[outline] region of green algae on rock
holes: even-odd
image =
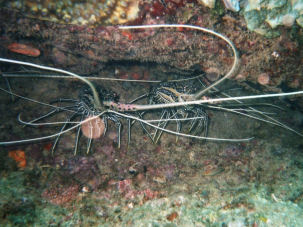
[[[246,0],[242,1],[234,0],[223,0],[226,9],[237,12],[241,9],[240,13],[244,15],[248,29],[262,35],[269,37],[274,37],[280,34],[275,30],[279,26],[292,27],[296,22],[299,26],[303,27],[303,0],[279,0],[281,1],[273,0]],[[216,8],[216,0],[199,0],[199,2],[207,7],[212,8]]]
[[[293,26],[296,21],[302,28],[303,26],[303,0],[297,0],[289,1],[291,0],[276,1],[272,0],[264,1],[253,1],[249,0],[243,10],[244,15],[247,25],[249,29],[258,33],[262,35],[269,36],[274,36],[278,34],[273,30],[279,26],[284,26],[289,27]]]

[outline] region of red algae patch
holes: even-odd
[[[8,154],[9,157],[13,159],[14,159],[20,169],[21,167],[22,169],[26,167],[26,161],[25,152],[22,150],[13,150],[15,151],[10,151]]]
[[[11,43],[13,44],[8,45],[8,47],[7,47],[10,51],[21,54],[28,56],[34,57],[38,57],[40,54],[40,50],[25,44],[15,43]]]
[[[105,128],[105,126],[104,122],[101,118],[93,116],[88,116],[85,120],[86,122],[81,125],[81,130],[84,136],[85,136],[88,138],[95,139],[101,137],[104,132]]]
[[[172,212],[171,214],[166,217],[166,219],[172,222],[173,220],[174,222],[174,218],[175,219],[179,216],[177,212]]]

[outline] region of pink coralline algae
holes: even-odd
[[[51,203],[55,205],[64,205],[70,202],[76,198],[78,194],[79,190],[79,186],[77,185],[71,185],[66,187],[62,186],[56,187],[50,189],[46,189],[42,194],[42,197]]]
[[[229,146],[223,150],[222,155],[223,156],[227,158],[235,158],[240,156],[244,151],[244,147],[239,145],[231,145]]]
[[[258,78],[258,83],[262,85],[266,85],[269,84],[270,80],[270,78],[268,74],[269,73],[263,73],[259,75]]]

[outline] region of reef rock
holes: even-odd
[[[303,28],[303,0],[279,0],[281,1],[271,0],[264,1],[258,0],[248,0],[245,5],[243,9],[244,16],[249,29],[258,33],[262,35],[271,36],[278,34],[274,29],[281,25],[285,26],[290,27],[296,22]]]
[[[90,0],[86,1],[76,0],[65,0],[61,1],[57,0],[50,1],[46,0],[37,1],[23,0],[17,0],[13,1],[7,1],[1,4],[0,0],[0,5],[11,9],[15,9],[22,12],[24,15],[32,17],[55,22],[81,25],[94,24],[119,24],[131,21],[137,18],[139,10],[139,0],[110,0],[100,1]]]
[[[241,14],[243,14],[247,24],[248,29],[262,35],[269,37],[277,36],[280,33],[275,29],[279,26],[283,26],[290,27],[296,23],[303,28],[303,0],[246,0],[242,1],[236,0],[223,0],[224,6],[227,10],[230,10],[236,12],[240,11]],[[215,8],[216,2],[215,0],[199,0],[198,2],[209,8]]]

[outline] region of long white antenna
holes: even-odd
[[[88,84],[91,89],[93,93],[94,98],[96,105],[96,107],[101,107],[101,103],[97,92],[93,84],[88,80],[83,77],[71,72],[64,70],[56,68],[45,66],[40,65],[28,62],[13,60],[4,58],[0,58],[0,62],[5,62],[15,64],[25,65],[28,66],[41,69],[43,70],[47,70],[61,73],[66,74],[81,80],[87,84]]]
[[[154,25],[147,25],[127,26],[120,26],[117,28],[122,29],[136,29],[157,28],[188,28],[202,31],[211,34],[220,38],[226,42],[228,43],[232,50],[234,55],[234,61],[232,67],[228,73],[223,77],[208,87],[200,91],[193,95],[193,99],[199,99],[203,94],[223,81],[228,78],[235,74],[238,67],[239,61],[239,59],[237,51],[233,43],[225,36],[212,30],[205,28],[197,26],[190,25],[172,24],[158,24]]]

